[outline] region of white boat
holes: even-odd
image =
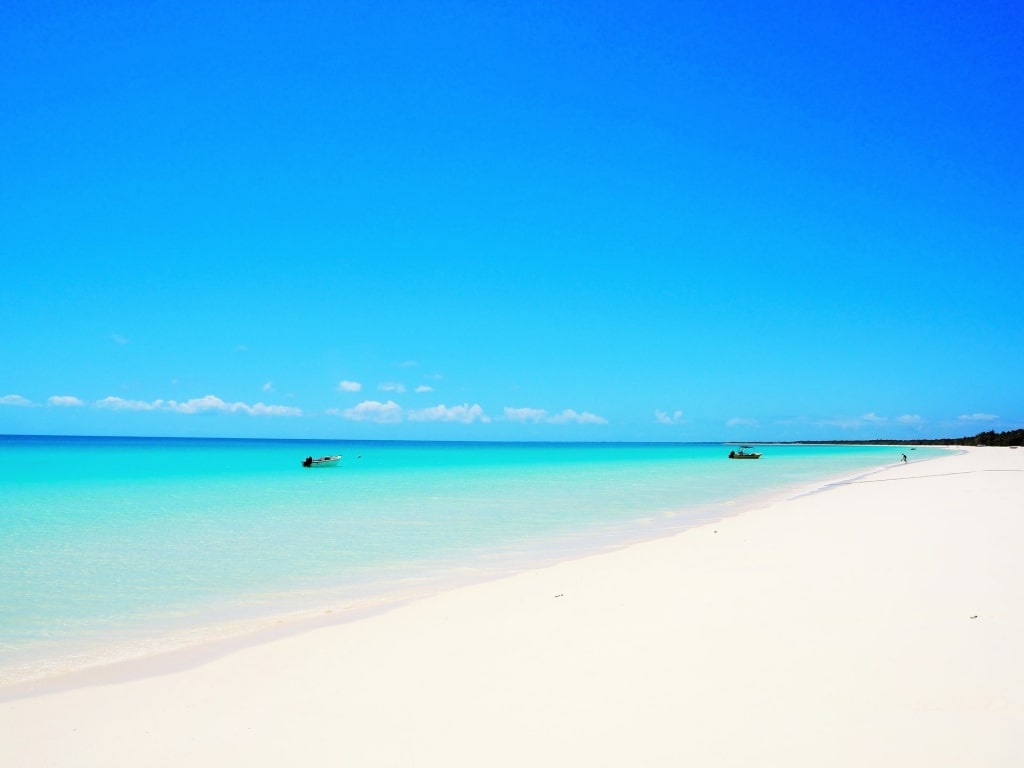
[[[306,457],[301,464],[305,467],[325,467],[334,466],[338,464],[342,458],[341,454],[332,456],[324,456],[319,458],[315,458],[311,456]]]

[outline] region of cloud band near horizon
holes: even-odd
[[[150,401],[128,399],[116,396],[110,396],[88,404],[79,398],[65,395],[56,395],[48,398],[46,405],[53,407],[91,407],[99,409],[120,411],[152,412],[157,411],[193,414],[209,412],[242,413],[257,416],[301,416],[304,412],[299,408],[290,406],[270,405],[260,402],[249,404],[242,402],[230,403],[214,395],[208,395],[183,401],[158,399]],[[0,405],[10,405],[24,407],[35,407],[40,405],[20,395],[7,395],[0,398]]]
[[[392,400],[385,401],[367,400],[347,409],[329,409],[329,414],[353,421],[366,421],[379,423],[420,422],[489,423],[494,421],[479,404],[465,404],[450,406],[442,404],[427,408],[407,410]],[[544,409],[506,407],[498,420],[525,423],[574,424],[606,424],[608,420],[589,412],[577,412],[572,408],[551,415]]]

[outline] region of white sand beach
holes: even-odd
[[[156,662],[133,680],[111,671],[110,681],[0,701],[0,765],[11,766],[661,766],[1020,766],[1024,758],[1024,450],[989,448],[894,467],[851,483],[738,515],[678,535],[430,597],[359,621],[335,624],[176,665]]]

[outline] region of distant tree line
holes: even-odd
[[[932,445],[951,446],[955,445],[974,446],[1019,446],[1024,444],[1024,429],[1018,429],[998,433],[991,430],[979,433],[972,437],[929,439],[897,440],[878,439],[872,440],[813,441],[800,441],[805,443],[822,444],[914,445]]]

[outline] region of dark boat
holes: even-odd
[[[727,458],[734,459],[759,459],[762,454],[757,452],[752,452],[752,446],[742,446],[739,451],[732,450]],[[750,452],[746,451],[751,448]]]
[[[302,462],[302,466],[307,467],[325,467],[334,466],[338,464],[342,458],[341,454],[333,456],[325,456],[318,458],[314,458],[311,456],[306,457]]]

